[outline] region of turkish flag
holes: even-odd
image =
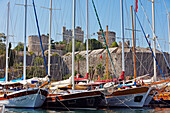
[[[135,0],[135,10],[137,13],[138,5],[138,0]]]
[[[102,55],[101,54],[100,59],[102,59]]]

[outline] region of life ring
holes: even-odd
[[[112,94],[113,92],[113,88],[108,88],[108,90],[107,90],[109,94]]]
[[[139,80],[138,79],[136,83],[139,85],[141,84],[141,81]]]

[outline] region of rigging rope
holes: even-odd
[[[152,55],[154,58],[159,69],[165,81],[165,78],[162,71],[160,67],[154,54],[151,47],[147,38],[144,30],[138,17],[137,13],[134,11],[137,19],[141,28],[142,31],[147,42],[151,51]],[[141,0],[139,0],[139,1],[140,1]]]
[[[101,30],[102,34],[105,44],[107,50],[109,55],[109,57],[111,61],[115,74],[118,79],[118,76],[117,76],[115,68],[112,60],[111,55],[108,48],[105,37],[103,31],[99,18],[97,12],[95,5],[93,0],[92,1],[95,12],[98,22],[99,25]]]
[[[40,41],[42,52],[44,61],[47,74],[48,75],[49,75],[48,72],[47,66],[46,62],[43,48],[41,38],[39,27],[38,22],[36,11],[35,7],[34,0],[32,0],[33,7],[34,9],[35,17],[37,25],[38,33]]]
[[[142,8],[144,12],[145,16],[148,21],[149,25],[154,35],[154,37],[156,37],[155,32],[153,32],[153,29],[149,20],[147,16],[145,11],[141,2],[141,0],[139,0]],[[168,62],[163,52],[162,48],[161,48],[157,38],[155,38],[157,42],[158,44],[159,49],[160,48],[164,58],[169,69],[170,69],[169,63]]]

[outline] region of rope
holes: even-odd
[[[151,47],[150,48],[149,42],[147,38],[144,30],[142,26],[138,17],[138,16],[135,11],[134,11],[138,21],[143,33],[146,40],[148,44],[151,51],[152,55],[155,60],[158,67],[165,81],[165,78],[162,71],[160,67],[154,54]]]
[[[153,32],[153,29],[149,20],[144,9],[142,4],[140,0],[139,0],[142,8],[144,12],[145,16],[148,21],[149,25],[154,35],[154,37],[156,37],[155,32]],[[169,63],[168,62],[162,50],[162,48],[161,48],[157,38],[155,38],[157,42],[158,43],[158,47],[159,47],[162,53],[168,67],[170,69]]]
[[[101,29],[102,34],[105,44],[107,50],[109,55],[109,57],[111,61],[115,74],[118,79],[118,76],[117,76],[115,68],[112,60],[111,55],[108,48],[105,37],[103,31],[99,18],[97,12],[95,5],[93,0],[92,1],[95,12],[98,22],[98,23],[100,27],[100,31]]]
[[[44,51],[42,44],[40,32],[38,22],[36,11],[35,7],[34,0],[32,0],[33,7],[34,9],[35,17],[37,25],[38,33],[40,41],[42,52],[44,61],[47,74],[48,75],[49,75],[48,72],[47,66],[45,58]]]
[[[59,102],[69,111],[70,111],[68,107],[67,107],[57,98],[56,98],[58,102]]]
[[[132,111],[135,111],[131,108],[121,100],[117,97],[114,97],[118,100],[128,108]]]

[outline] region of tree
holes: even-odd
[[[75,51],[79,51],[84,50],[84,44],[79,41],[75,41]],[[66,45],[66,52],[72,52],[72,40],[70,43]]]
[[[10,41],[8,50],[9,54],[8,52],[9,60],[9,65],[8,63],[9,67],[10,67],[14,65],[15,53],[15,51],[13,50],[11,50],[12,45]]]
[[[95,70],[94,66],[89,66],[89,72],[90,80],[92,80],[94,76]]]
[[[0,33],[0,42],[5,42],[6,40],[6,38],[5,33]]]
[[[116,47],[118,47],[118,45],[116,41],[114,41],[111,46],[111,48]]]
[[[44,77],[46,75],[46,71],[44,67],[44,62],[43,58],[37,57],[35,57],[34,62],[34,66],[32,66],[30,70],[27,70],[27,78],[31,78],[35,76],[38,77]]]
[[[24,51],[24,43],[20,42],[18,44],[14,49],[17,51]],[[26,48],[26,52],[28,50],[27,46]]]
[[[103,47],[102,43],[95,39],[88,39],[88,44],[89,42],[88,46],[89,45],[88,49],[91,50],[99,49],[103,48]],[[86,41],[85,43],[85,49],[86,47]]]
[[[5,53],[6,45],[4,43],[0,43],[0,55],[6,54]]]
[[[4,33],[0,33],[0,55],[4,54],[5,52],[6,47],[5,43],[2,43],[6,41],[6,37]]]
[[[99,64],[97,64],[96,71],[97,69],[97,74],[101,77],[103,77],[104,72],[105,68],[101,63]]]
[[[77,62],[77,69],[78,75],[80,73],[79,68],[79,62],[80,60],[84,60],[85,59],[82,55],[78,54],[75,56],[75,62]]]

